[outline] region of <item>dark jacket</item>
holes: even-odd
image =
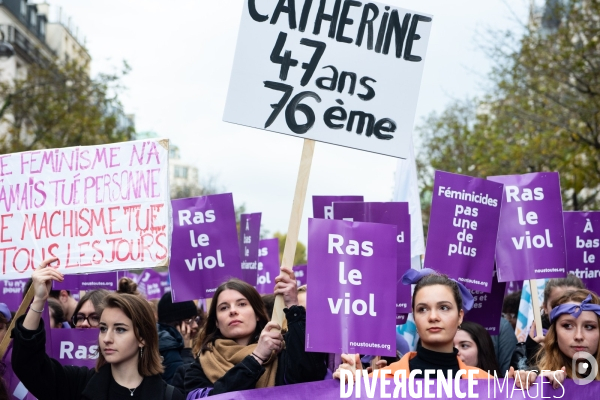
[[[159,340],[159,351],[163,359],[162,363],[165,369],[161,376],[170,385],[177,368],[184,364],[183,356],[185,355],[189,362],[194,361],[189,359],[189,355],[191,355],[191,349],[185,349],[188,350],[184,355],[184,342],[182,335],[178,332],[176,328],[166,324],[158,323],[157,325]]]
[[[499,377],[504,377],[509,368],[510,368],[511,358],[518,342],[514,330],[511,325],[505,318],[501,318],[499,331],[499,335],[491,336],[492,342],[494,346],[496,357],[500,370],[498,371]]]
[[[63,366],[56,360],[49,358],[45,351],[46,334],[41,320],[38,329],[30,331],[22,326],[25,316],[21,316],[17,321],[15,327],[12,331],[13,343],[12,364],[14,372],[29,391],[40,400],[50,399],[71,400],[87,399],[92,400],[108,400],[108,391],[111,378],[111,369],[109,364],[104,365],[98,372],[87,367]],[[157,375],[145,378],[140,388],[142,398],[164,400],[167,384]],[[181,400],[186,399],[182,393],[175,389],[172,396],[172,400]]]
[[[275,384],[277,386],[322,380],[326,373],[327,353],[305,352],[306,310],[301,306],[293,306],[284,310],[288,324],[288,331],[284,336],[286,345],[284,350],[279,353]],[[185,392],[201,388],[212,388],[210,395],[250,389],[254,389],[258,380],[266,370],[250,354],[213,384],[206,376],[198,360],[194,362],[186,372],[185,377]]]

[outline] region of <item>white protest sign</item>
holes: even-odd
[[[0,155],[0,279],[27,278],[43,259],[54,256],[59,257],[58,265],[62,273],[86,273],[124,269],[143,268],[168,265],[170,220],[170,198],[168,186],[168,140],[144,140],[106,145],[43,150]]]
[[[431,25],[431,16],[400,8],[372,2],[329,0],[297,2],[290,0],[249,0],[244,2],[244,7],[224,116],[224,121],[406,159],[408,153]]]

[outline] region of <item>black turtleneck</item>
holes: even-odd
[[[437,370],[441,370],[444,378],[448,379],[448,371],[450,370],[453,378],[459,370],[459,366],[457,357],[458,351],[455,347],[452,353],[443,353],[429,350],[419,345],[417,348],[417,355],[409,361],[409,368],[411,372],[417,369],[422,370],[422,374],[413,375],[417,378],[424,378],[424,374],[425,370],[431,370],[435,372],[429,376],[434,379],[437,375]]]

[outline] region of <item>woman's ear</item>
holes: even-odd
[[[462,324],[464,316],[464,311],[462,308],[459,312],[459,318],[458,325],[460,326]]]

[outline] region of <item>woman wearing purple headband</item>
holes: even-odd
[[[597,366],[600,365],[600,355],[598,351],[600,336],[600,299],[595,293],[585,289],[579,289],[574,291],[568,291],[552,304],[553,308],[550,314],[551,325],[547,333],[543,347],[537,354],[537,371],[547,371],[542,374],[550,380],[555,388],[559,387],[566,377],[575,379],[590,378],[589,380],[600,380],[600,373]],[[581,352],[590,353],[596,361],[596,366],[591,362],[586,362],[582,357],[586,354],[576,354]],[[578,360],[575,364],[577,371],[573,370],[573,359]],[[595,372],[595,378],[589,375]]]
[[[457,355],[458,351],[454,347],[454,338],[459,327],[462,322],[465,310],[470,310],[473,305],[473,298],[469,291],[461,284],[449,278],[430,269],[412,270],[406,272],[402,279],[403,284],[416,284],[412,298],[412,309],[416,326],[421,342],[416,352],[409,352],[399,361],[386,368],[392,371],[387,377],[391,379],[396,371],[403,370],[407,378],[412,372],[420,369],[421,373],[413,374],[415,378],[423,378],[426,371],[432,371],[432,377],[436,377],[438,370],[445,378],[456,377],[459,370],[475,370],[474,379],[484,379],[490,377],[487,373],[475,367],[465,365]],[[343,363],[333,375],[339,379],[341,375],[341,369],[346,369],[354,376],[356,361],[352,355],[342,355]],[[466,374],[462,374],[460,378],[466,378]]]

